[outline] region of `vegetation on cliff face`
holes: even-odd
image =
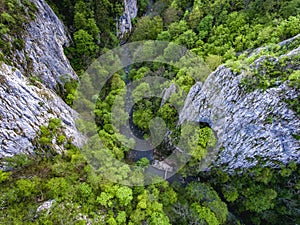
[[[0,2],[0,50],[1,48],[0,57],[0,61],[4,61],[9,64],[12,64],[12,56],[15,50],[19,50],[24,47],[23,34],[27,23],[35,18],[36,6],[32,2],[28,0],[20,2],[16,0],[6,0]]]
[[[205,124],[200,124],[196,131],[177,128],[178,113],[168,101],[161,109],[161,99],[147,98],[134,105],[133,123],[146,139],[149,135],[149,121],[156,116],[163,118],[175,142],[177,134],[184,131],[189,138],[188,144],[193,150],[192,158],[188,165],[178,173],[187,180],[194,180],[184,184],[161,182],[143,187],[130,187],[110,182],[95,172],[77,148],[67,139],[60,121],[56,119],[49,120],[49,126],[41,126],[39,137],[35,140],[36,146],[35,155],[31,156],[20,155],[13,158],[1,159],[5,170],[0,170],[0,224],[7,224],[154,224],[292,224],[300,223],[300,197],[299,165],[293,162],[286,165],[278,163],[278,168],[268,168],[261,165],[231,174],[226,173],[220,168],[214,168],[205,172],[197,170],[209,147],[214,146],[216,141],[212,130]],[[271,46],[268,50],[268,58],[244,80],[242,85],[251,91],[258,88],[267,89],[281,82],[289,81],[292,86],[299,90],[299,70],[292,69],[299,64],[299,56],[276,58],[283,54],[274,44],[300,33],[300,0],[282,1],[244,1],[216,0],[212,1],[172,0],[159,0],[154,2],[152,13],[137,19],[134,32],[131,37],[132,41],[151,39],[170,41],[185,46],[202,58],[212,70],[225,61],[239,72],[254,59],[247,59],[241,53],[265,45]],[[73,44],[65,50],[75,70],[80,74],[92,60],[110,48],[118,45],[115,29],[115,18],[121,15],[123,2],[93,0],[59,1],[49,0],[48,2],[66,24],[73,38]],[[89,101],[96,102],[95,112],[99,135],[105,146],[111,150],[116,159],[141,166],[141,172],[147,165],[146,161],[128,162],[127,154],[130,148],[122,146],[119,139],[124,137],[115,131],[111,122],[111,110],[115,101],[124,106],[124,100],[118,96],[125,86],[125,82],[159,74],[175,83],[187,92],[196,81],[187,73],[189,68],[176,69],[162,64],[145,63],[133,65],[128,77],[121,71],[111,78],[99,96],[89,96]],[[17,8],[13,15],[6,13],[7,7],[12,7],[11,1],[4,1],[1,6],[1,18],[0,31],[3,38],[0,45],[5,47],[3,53],[10,54],[4,41],[8,32],[16,28],[14,21],[24,13]],[[65,94],[66,101],[71,104],[75,94],[75,84],[69,84],[70,92]],[[50,208],[37,213],[37,208],[46,200],[55,200]],[[135,89],[137,97],[148,89],[147,83],[143,83]],[[94,86],[93,77],[82,76],[85,85]],[[59,154],[55,151],[53,143],[64,146],[65,151]],[[169,152],[162,144],[158,149],[161,153],[160,157],[164,158]],[[140,5],[146,13],[147,1],[139,1]],[[176,93],[171,96],[172,100],[180,99],[182,93]],[[295,103],[290,103],[293,109],[299,113],[299,106]],[[30,12],[34,7],[28,3],[25,8]],[[119,170],[119,176],[124,176],[125,168]],[[98,68],[101,74],[108,73],[102,68]],[[290,70],[285,69],[288,63]]]

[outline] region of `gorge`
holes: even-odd
[[[184,224],[299,224],[300,168],[300,120],[299,116],[300,86],[300,5],[298,0],[280,1],[236,1],[226,0],[202,1],[157,0],[153,1],[139,0],[85,1],[5,0],[0,3],[0,197],[0,224],[151,224],[155,225]],[[134,43],[142,44],[120,58],[116,50]],[[143,147],[153,150],[136,156],[129,155]],[[163,141],[154,148],[149,144],[153,137]],[[128,108],[129,93],[136,100],[132,108]],[[125,62],[131,65],[114,71],[115,67]],[[124,129],[129,129],[130,134],[116,130],[117,125]],[[154,96],[149,95],[157,87],[162,91]],[[152,122],[165,129],[156,129]],[[152,61],[140,60],[152,56]],[[155,171],[153,164],[163,169]],[[100,93],[93,93],[101,87]],[[127,86],[136,82],[136,86]],[[146,176],[147,172],[154,176]]]

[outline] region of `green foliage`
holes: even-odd
[[[204,12],[203,11],[199,6],[200,5],[195,4],[192,10],[189,15],[188,19],[188,23],[190,28],[195,29],[197,28],[200,22],[203,17]]]
[[[227,185],[222,188],[222,192],[227,202],[233,202],[237,199],[239,195],[237,189],[234,187]]]
[[[182,11],[171,6],[169,6],[164,13],[163,21],[165,26],[168,26],[174,22],[178,21],[181,15],[182,15]]]
[[[228,213],[227,207],[225,203],[221,201],[216,191],[209,185],[204,183],[196,182],[191,182],[184,188],[180,188],[178,190],[181,194],[179,198],[179,206],[182,210],[175,209],[175,215],[174,221],[178,221],[180,225],[181,224],[188,224],[192,223],[205,224],[225,224]]]
[[[175,39],[175,41],[177,44],[186,46],[189,49],[193,49],[191,48],[195,47],[195,44],[197,40],[197,35],[194,31],[190,30],[187,30],[187,31],[178,36],[179,37]]]
[[[117,197],[119,201],[121,206],[127,206],[131,202],[133,198],[132,194],[132,189],[131,189],[128,187],[120,187],[116,192],[116,197]]]
[[[66,137],[63,126],[62,125],[62,120],[58,118],[52,118],[48,120],[50,121],[49,122],[48,126],[41,126],[39,132],[34,141],[35,145],[35,153],[38,154],[46,155],[47,156],[56,154],[54,148],[53,150],[53,146],[56,144],[57,145],[64,146],[65,143],[69,141]]]
[[[0,53],[5,54],[0,60],[12,65],[12,60],[11,56],[13,55],[14,51],[23,49],[24,45],[23,41],[21,41],[23,32],[24,33],[25,29],[24,29],[29,22],[35,18],[34,14],[37,10],[35,4],[29,1],[24,1],[20,2],[16,0],[4,0],[6,1],[1,1],[0,6],[0,49],[1,49]]]
[[[188,26],[186,22],[187,21],[181,20],[178,23],[177,21],[173,23],[168,27],[168,31],[170,34],[173,40],[174,39],[175,39],[188,30]]]
[[[142,67],[137,70],[134,69],[130,71],[129,78],[134,81],[137,80],[144,78],[147,74],[148,72],[149,74],[150,70],[148,67]]]
[[[104,206],[108,206],[108,207],[112,206],[112,202],[109,200],[112,199],[114,196],[112,194],[104,192],[102,192],[98,198],[97,196],[97,202],[102,205]]]
[[[144,157],[140,159],[136,162],[137,166],[144,167],[148,167],[150,165],[150,161],[146,158]]]
[[[155,214],[154,212],[149,220],[148,220],[150,225],[170,225],[169,219],[165,214],[157,212],[155,212]]]
[[[188,68],[183,68],[181,69],[180,69],[175,78],[175,83],[186,93],[188,93],[190,89],[195,83],[195,81],[191,75],[186,73],[186,69]]]
[[[139,8],[138,13],[140,16],[147,10],[148,3],[149,5],[149,0],[138,0],[137,2],[138,10]]]
[[[3,161],[8,165],[6,166],[11,167],[19,169],[23,167],[25,167],[30,164],[30,160],[29,160],[27,155],[23,154],[19,154],[13,157],[8,157],[3,159]]]
[[[48,195],[47,197],[51,199],[61,200],[69,198],[68,197],[68,192],[70,192],[72,188],[68,183],[65,178],[61,177],[56,177],[49,179],[49,180],[46,185],[46,187],[48,190]]]
[[[62,123],[61,119],[55,118],[51,118],[49,121],[49,123],[48,127],[50,130],[55,132],[61,125],[61,121]]]
[[[178,118],[178,113],[177,111],[171,103],[166,103],[159,109],[158,113],[159,117],[163,119],[166,124],[168,128],[169,129],[174,131],[176,127]]]
[[[11,173],[0,170],[0,183],[1,183],[10,179]]]
[[[194,159],[199,160],[203,159],[206,156],[208,147],[213,147],[216,143],[216,139],[214,135],[212,130],[208,127],[200,128],[196,128],[195,130],[195,126],[187,124],[181,130],[181,136],[184,141],[185,145],[185,148],[190,151],[190,153]]]
[[[62,96],[62,97],[67,104],[71,106],[72,105],[75,98],[76,92],[78,85],[78,81],[73,79],[65,81],[64,86],[64,90]]]
[[[105,1],[95,0],[86,2],[81,0],[75,1],[66,0],[58,1],[48,0],[48,2],[54,10],[70,29],[74,41],[70,47],[65,49],[66,54],[70,60],[73,67],[77,72],[79,72],[87,67],[92,60],[100,55],[106,47],[115,47],[119,43],[116,37],[115,24],[115,18],[121,16],[123,5],[123,1],[119,0]]]
[[[288,78],[289,82],[290,80],[290,85],[296,88],[296,89],[300,89],[300,70],[295,70]]]
[[[204,220],[206,221],[208,225],[218,225],[220,224],[216,217],[215,216],[211,211],[210,209],[197,204],[198,203],[194,203],[190,206],[198,213],[199,218]]]
[[[41,78],[40,78],[36,76],[29,76],[29,80],[31,84],[37,86],[41,83],[42,83],[42,82]]]
[[[133,122],[140,128],[146,131],[149,129],[149,124],[151,120],[152,118],[153,120],[153,114],[151,110],[152,109],[140,109],[142,110],[135,111],[133,115]]]
[[[94,43],[92,35],[91,35],[86,31],[82,29],[80,29],[74,33],[74,38],[75,46],[74,50],[72,49],[71,48],[71,52],[75,54],[75,57],[82,60],[83,62],[78,61],[75,63],[79,63],[79,66],[78,66],[73,63],[73,67],[78,70],[83,67],[79,67],[80,66],[84,66],[88,64],[96,55],[96,51],[98,50],[98,46]]]
[[[212,15],[208,15],[204,17],[200,22],[197,28],[198,32],[199,30],[199,36],[201,40],[202,38],[202,40],[207,38],[209,34],[213,27],[213,21],[214,17]]]
[[[5,12],[1,14],[1,22],[4,23],[8,24],[12,24],[12,25],[16,23],[15,19],[10,15],[7,13]]]
[[[272,168],[267,167],[263,168],[259,165],[253,168],[242,171],[242,173],[237,171],[232,174],[225,180],[221,182],[221,177],[223,173],[219,169],[215,169],[207,174],[203,173],[202,179],[207,179],[219,193],[222,193],[231,209],[232,214],[239,215],[245,224],[276,224],[280,223],[291,224],[295,224],[299,215],[299,207],[296,203],[299,199],[299,195],[295,192],[299,179],[298,180],[299,165],[292,161],[289,165],[282,165],[280,169]]]
[[[132,40],[134,41],[151,40],[155,40],[157,36],[163,29],[163,23],[162,19],[158,16],[156,16],[152,18],[148,16],[145,16],[140,19],[137,24],[133,34],[132,36]]]
[[[31,195],[36,194],[37,191],[35,182],[33,180],[25,179],[18,179],[16,183],[16,188],[18,191],[18,195],[22,198],[20,199],[30,197]]]
[[[206,58],[206,60],[205,60],[208,66],[211,70],[215,70],[218,66],[222,64],[223,58],[221,56],[215,55],[211,55],[209,54]]]
[[[258,212],[258,213],[263,211],[274,207],[274,205],[272,201],[273,200],[277,197],[277,192],[271,189],[257,190],[258,189],[247,188],[243,193],[243,194],[246,198],[245,205],[246,209],[254,212]]]
[[[116,219],[117,224],[125,224],[126,222],[126,218],[127,216],[125,211],[119,211],[117,216]]]

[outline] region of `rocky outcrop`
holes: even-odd
[[[0,158],[21,153],[32,153],[35,147],[33,141],[39,132],[41,125],[47,125],[50,118],[62,118],[62,124],[65,128],[66,136],[72,139],[75,144],[80,145],[83,139],[75,126],[76,113],[53,91],[59,82],[63,84],[64,81],[70,79],[78,79],[63,51],[63,46],[68,44],[68,38],[61,22],[47,4],[42,0],[33,0],[38,9],[34,21],[30,22],[23,35],[24,37],[25,46],[23,50],[17,51],[13,57],[15,67],[0,63]],[[36,81],[34,86],[28,77],[35,77],[40,79],[41,83]],[[53,143],[54,147],[60,150],[59,146]]]
[[[46,211],[47,215],[49,213],[51,208],[53,205],[54,202],[55,204],[55,200],[50,200],[46,201],[41,205],[37,208],[35,218],[34,216],[35,220],[42,211]]]
[[[44,84],[49,88],[53,90],[56,88],[58,83],[63,84],[69,78],[77,80],[78,78],[71,66],[64,53],[63,47],[69,45],[69,39],[65,31],[65,28],[63,24],[44,0],[34,0],[34,2],[37,7],[38,11],[35,16],[34,20],[30,22],[24,34],[24,43],[25,47],[20,51],[16,51],[15,60],[15,64],[24,75],[40,77]]]
[[[125,5],[124,9],[124,13],[120,18],[118,22],[119,29],[119,33],[118,35],[120,39],[124,39],[126,36],[126,34],[130,33],[132,30],[132,19],[134,19],[137,15],[138,9],[137,4],[137,0],[124,0],[124,5]]]
[[[300,94],[299,90],[291,87],[285,82],[276,87],[270,88],[266,90],[256,90],[252,92],[247,92],[240,85],[241,80],[245,75],[245,71],[238,75],[229,68],[223,65],[210,75],[204,84],[198,83],[192,87],[185,102],[185,105],[180,114],[180,123],[187,121],[206,122],[216,133],[219,141],[216,149],[212,150],[207,159],[217,165],[221,165],[228,171],[232,171],[238,168],[248,168],[262,162],[266,165],[275,166],[278,162],[287,163],[292,160],[294,160],[300,163],[300,142],[295,138],[295,134],[299,135],[300,127],[300,118],[296,113],[289,108],[285,100],[298,98]],[[291,54],[300,54],[300,48],[292,50],[285,56],[291,56]],[[256,66],[265,60],[263,56],[254,62],[251,66]]]
[[[22,75],[21,71],[13,67],[2,64],[0,68],[0,78],[1,82],[0,89],[0,158],[17,154],[24,153],[28,154],[33,153],[34,149],[33,141],[39,132],[41,125],[47,125],[50,118],[61,118],[64,126],[67,137],[72,138],[75,144],[80,145],[81,143],[82,137],[75,127],[74,117],[76,119],[76,113],[58,96],[52,91],[41,84],[37,86],[31,85],[27,78]]]
[[[167,101],[171,96],[172,94],[176,93],[176,86],[173,82],[170,86],[170,87],[164,89],[162,95],[162,99],[160,107],[162,107]]]

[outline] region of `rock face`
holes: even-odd
[[[23,76],[21,72],[15,68],[2,64],[0,68],[0,81],[1,79],[0,91],[0,158],[8,156],[12,156],[16,154],[23,153],[29,154],[33,152],[34,147],[32,142],[38,133],[41,125],[46,125],[50,118],[61,118],[63,126],[66,127],[65,133],[69,138],[73,138],[75,144],[80,145],[82,138],[75,126],[74,118],[76,118],[76,113],[58,96],[52,91],[41,84],[37,87],[30,84],[27,78]]]
[[[55,201],[56,200],[49,200],[47,201],[46,201],[41,205],[37,208],[35,218],[37,218],[39,214],[43,211],[46,211],[47,209],[47,214],[48,214],[52,206]]]
[[[66,75],[63,79],[78,79],[69,62],[63,52],[63,45],[68,44],[68,39],[62,24],[47,4],[42,0],[35,0],[34,2],[38,8],[35,20],[30,23],[24,35],[25,47],[22,51],[16,52],[15,61],[17,68],[0,63],[0,158],[21,153],[32,153],[34,149],[32,142],[39,131],[41,125],[47,125],[50,118],[62,118],[62,125],[66,128],[65,132],[68,137],[73,139],[75,144],[80,145],[83,139],[75,126],[74,118],[76,118],[76,113],[57,95],[53,91],[58,82],[62,82],[61,76]],[[29,74],[41,78],[42,82],[35,86],[31,84],[28,78]]]
[[[160,107],[162,107],[171,96],[173,94],[176,92],[176,85],[172,83],[170,86],[170,87],[164,89],[164,90],[162,94],[162,101]]]
[[[185,105],[180,114],[180,123],[187,121],[203,122],[208,123],[216,133],[219,141],[216,149],[211,152],[207,159],[217,165],[221,165],[226,171],[232,171],[237,168],[248,168],[257,164],[259,160],[264,161],[267,165],[276,166],[276,162],[286,163],[292,160],[294,160],[300,163],[300,141],[293,136],[300,133],[300,119],[295,112],[290,109],[284,100],[297,98],[300,94],[299,90],[291,88],[286,82],[276,87],[265,90],[267,91],[258,90],[248,93],[240,85],[241,78],[245,75],[243,71],[239,76],[229,68],[223,65],[210,75],[204,84],[198,83],[192,87],[185,102]],[[293,54],[300,54],[300,48],[291,51],[286,56]],[[264,56],[252,63],[255,66],[264,60]]]
[[[66,79],[78,79],[69,62],[64,54],[63,46],[68,46],[69,40],[63,24],[44,0],[33,0],[38,9],[35,20],[30,23],[26,30],[24,37],[25,47],[22,51],[17,51],[15,58],[16,60],[15,64],[20,66],[17,67],[23,74],[30,73],[28,75],[40,77],[44,84],[49,88],[53,90],[57,86],[57,82],[63,84]]]
[[[137,15],[138,9],[137,4],[137,0],[124,0],[125,7],[124,14],[120,17],[119,22],[119,32],[120,32],[118,36],[122,39],[124,39],[127,33],[130,33],[132,30],[132,24],[131,20],[134,19]]]

